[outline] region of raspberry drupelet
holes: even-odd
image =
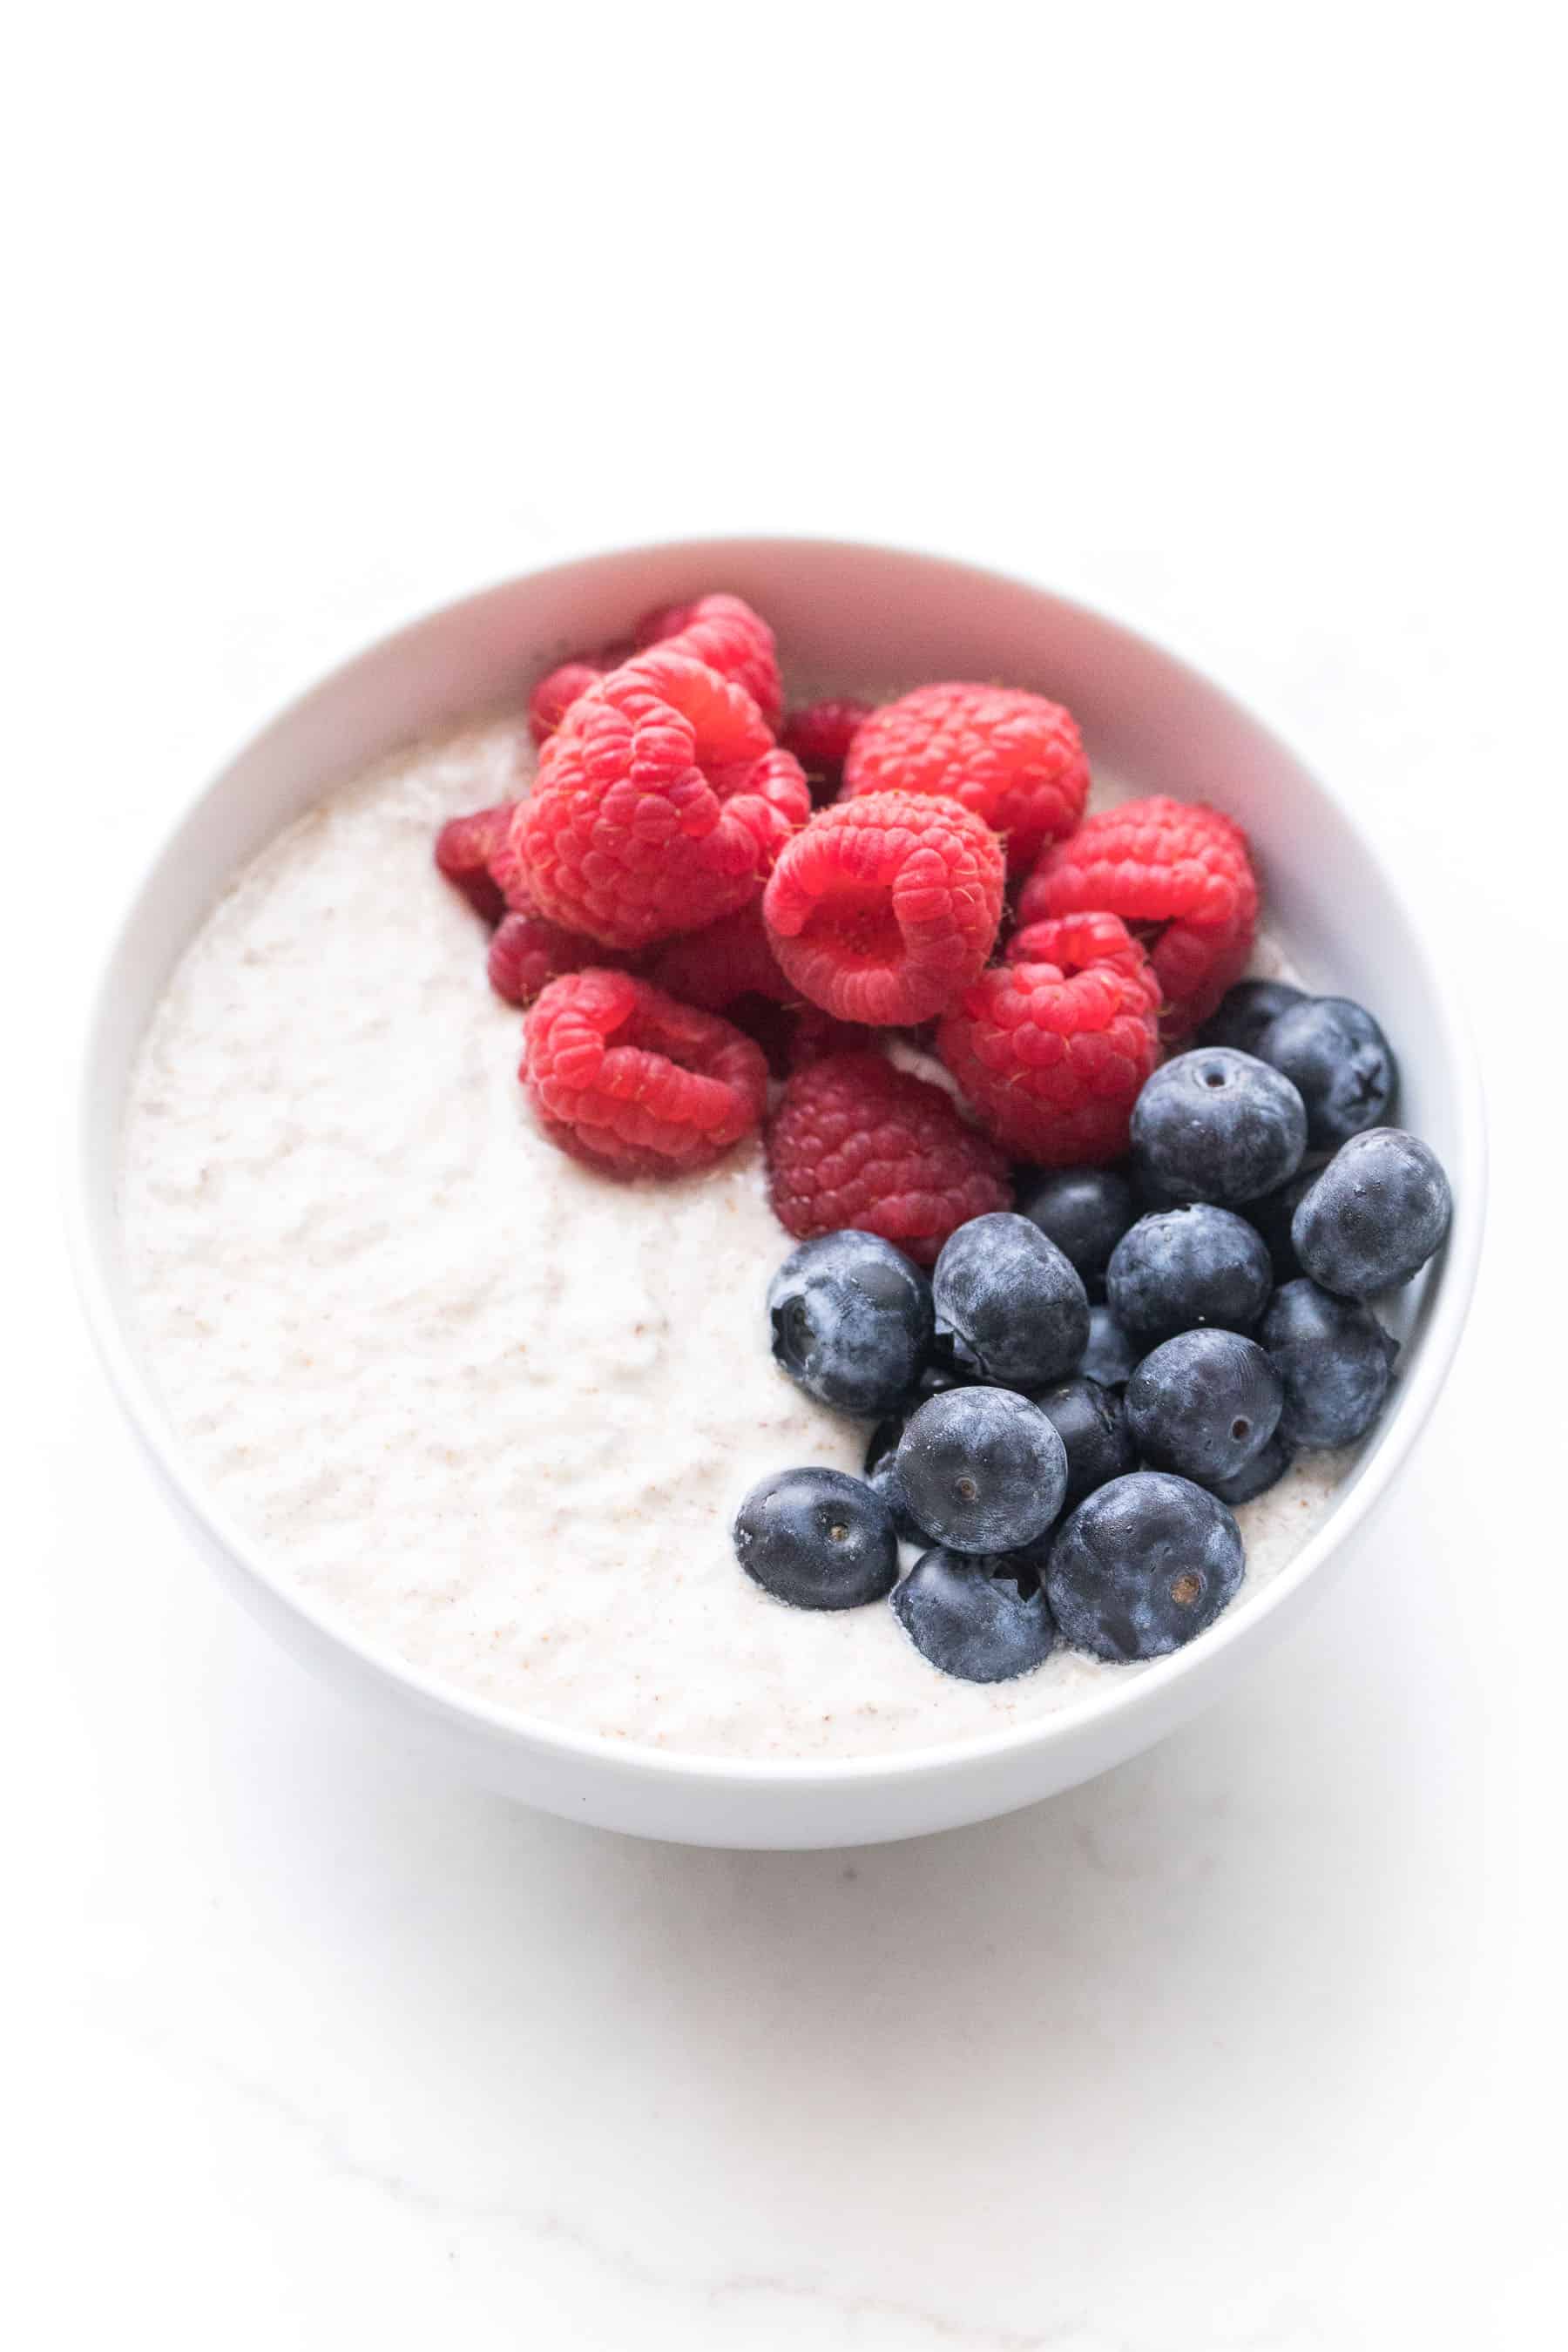
[[[1000,843],[986,825],[953,801],[889,792],[839,803],[817,814],[785,846],[764,893],[763,914],[774,954],[790,982],[810,1001],[841,1020],[880,1025],[919,1024],[943,1009],[957,990],[980,972],[997,938],[1005,874]]]
[[[551,981],[526,1017],[521,1077],[551,1139],[568,1153],[602,1171],[620,1175],[685,1173],[709,1166],[759,1124],[766,1104],[768,1076],[763,1051],[731,1024],[679,1002],[647,982],[621,971],[595,967]]]
[[[921,687],[875,711],[857,729],[845,762],[845,797],[889,790],[943,794],[959,801],[1005,838],[1009,870],[1025,873],[1047,845],[1069,834],[1081,819],[1089,785],[1089,772],[1078,727],[1068,709],[1037,694],[1002,687],[951,682]]]
[[[756,705],[771,732],[778,728],[783,701],[775,641],[769,625],[740,597],[721,592],[703,595],[689,604],[661,607],[645,615],[636,633],[638,646],[675,646],[745,689]]]
[[[805,1240],[849,1227],[879,1234],[929,1267],[950,1234],[971,1218],[1011,1205],[1013,1196],[1005,1160],[995,1145],[965,1121],[945,1089],[896,1067],[875,1050],[830,1055],[790,1076],[767,1132],[767,1156],[773,1207],[786,1231]]]
[[[1126,1153],[1132,1105],[1158,1060],[1158,983],[1140,947],[1118,918],[1098,914],[1033,925],[1026,935],[1031,961],[1008,961],[989,971],[962,992],[939,1026],[937,1051],[988,1131],[1017,1158],[1042,1168],[1104,1164]]]
[[[618,949],[631,949],[698,929],[736,910],[757,895],[781,848],[810,812],[806,784],[797,761],[776,748],[754,702],[744,690],[686,653],[661,645],[608,674],[576,700],[542,751],[533,792],[518,810],[505,846],[540,911],[550,919]]]
[[[1163,997],[1165,1034],[1179,1037],[1207,1018],[1247,966],[1255,934],[1258,893],[1244,833],[1230,819],[1213,808],[1157,797],[1117,805],[1089,818],[1070,838],[1047,853],[1026,881],[1019,904],[1019,924],[1090,910],[1113,913],[1131,925],[1163,927],[1149,949]]]

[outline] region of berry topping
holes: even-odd
[[[1004,687],[953,682],[921,687],[872,713],[856,731],[845,766],[845,793],[849,796],[892,790],[954,798],[1005,838],[1010,871],[1026,872],[1048,845],[1069,834],[1082,817],[1090,778],[1078,726],[1065,708],[1033,693]]]
[[[814,800],[820,805],[835,797],[842,783],[844,764],[856,731],[870,714],[870,706],[855,701],[839,699],[818,702],[787,713],[779,735],[780,743],[798,760],[810,782]]]
[[[1215,809],[1160,797],[1121,804],[1091,817],[1035,866],[1018,906],[1020,923],[1086,910],[1109,910],[1130,923],[1163,927],[1151,950],[1153,968],[1164,997],[1166,1033],[1179,1036],[1206,1018],[1243,971],[1252,948],[1258,892],[1242,831]]]
[[[785,1471],[761,1480],[745,1496],[733,1522],[732,1538],[737,1558],[748,1575],[773,1598],[795,1608],[835,1611],[861,1606],[886,1598],[894,1585],[898,1564],[897,1540],[888,1506],[867,1484],[841,1472],[808,1466]]]
[[[1096,1305],[1089,1308],[1089,1336],[1078,1367],[1079,1373],[1108,1389],[1122,1388],[1135,1368],[1139,1352],[1107,1306]]]
[[[1074,1168],[1052,1172],[1031,1181],[1020,1194],[1017,1208],[1062,1250],[1079,1274],[1091,1301],[1103,1298],[1105,1272],[1115,1245],[1139,1213],[1131,1187],[1123,1176],[1104,1168]]]
[[[527,1017],[521,1077],[551,1139],[574,1157],[612,1174],[681,1173],[709,1166],[759,1123],[765,1105],[768,1070],[758,1046],[731,1025],[624,972],[595,967],[553,980],[544,988]]]
[[[1281,1416],[1283,1391],[1279,1372],[1263,1349],[1251,1339],[1226,1329],[1197,1329],[1169,1339],[1141,1360],[1126,1387],[1125,1404],[1128,1424],[1140,1457],[1149,1465],[1207,1484],[1235,1476],[1274,1433]]]
[[[551,980],[593,966],[614,969],[621,961],[595,941],[567,931],[538,915],[514,911],[504,914],[489,945],[488,971],[491,986],[505,1002],[523,1007],[531,1003]]]
[[[1240,1532],[1227,1506],[1185,1478],[1159,1472],[1139,1472],[1113,1480],[1089,1496],[1063,1525],[1053,1543],[1044,1580],[1047,1600],[1065,1641],[1105,1660],[1121,1661],[1156,1657],[1175,1650],[1208,1626],[1236,1594],[1246,1565]]]
[[[662,607],[646,615],[636,631],[638,646],[676,647],[741,687],[758,708],[770,731],[777,728],[783,705],[775,643],[772,630],[760,615],[738,596],[716,592],[686,604]]]
[[[1300,1097],[1289,1081],[1258,1058],[1226,1048],[1200,1048],[1179,1056],[1155,1072],[1141,1093],[1131,1120],[1135,1171],[1146,1196],[1168,1205],[1200,1200],[1235,1207],[1272,1192],[1296,1172],[1306,1149],[1306,1116]]]
[[[1269,1253],[1258,1231],[1235,1212],[1207,1204],[1194,1204],[1148,1214],[1132,1226],[1117,1245],[1107,1273],[1107,1297],[1114,1314],[1126,1331],[1148,1346],[1197,1327],[1215,1326],[1240,1332],[1251,1332],[1265,1309],[1274,1282]]]
[[[721,1011],[742,996],[757,996],[779,1004],[794,1003],[795,995],[776,962],[763,923],[760,898],[753,898],[747,905],[700,929],[686,933],[661,947],[648,966],[649,976],[659,985],[684,1001],[709,1010]]]
[[[1120,1398],[1090,1378],[1075,1375],[1039,1393],[1034,1400],[1057,1429],[1067,1453],[1068,1476],[1065,1507],[1070,1508],[1097,1487],[1136,1468],[1137,1458]]]
[[[449,820],[437,834],[435,851],[436,864],[487,922],[498,923],[506,908],[506,898],[491,866],[513,819],[513,803],[505,803]]]
[[[842,1022],[813,1004],[796,1004],[790,1013],[785,1066],[792,1071],[805,1069],[830,1056],[864,1051],[876,1045],[876,1032],[866,1025]]]
[[[930,1285],[910,1259],[889,1243],[868,1233],[847,1230],[805,1242],[787,1257],[769,1286],[768,1303],[774,1358],[796,1382],[819,1402],[841,1412],[870,1417],[889,1413],[900,1406],[911,1389],[931,1341],[932,1316]]]
[[[742,689],[682,652],[662,646],[612,672],[577,699],[543,749],[532,794],[518,809],[508,842],[541,913],[616,948],[634,948],[710,923],[755,897],[779,850],[810,810],[805,779],[790,754],[775,750],[756,706]]]
[[[1426,1143],[1404,1130],[1384,1128],[1359,1134],[1344,1144],[1306,1192],[1295,1212],[1291,1234],[1303,1271],[1323,1287],[1346,1297],[1363,1300],[1406,1285],[1443,1244],[1452,1218],[1451,1192],[1442,1166]]]
[[[951,801],[888,793],[843,802],[818,813],[784,847],[766,887],[763,908],[775,953],[789,980],[803,995],[841,1019],[880,1025],[920,1024],[942,1009],[957,990],[980,973],[995,940],[1002,908],[1004,872],[1000,845],[985,826]]]
[[[1283,1382],[1284,1404],[1279,1423],[1280,1440],[1289,1446],[1313,1449],[1339,1447],[1362,1437],[1382,1410],[1399,1346],[1365,1305],[1336,1297],[1304,1277],[1278,1289],[1261,1327],[1261,1339]]]
[[[1029,1576],[1022,1585],[1006,1572],[1006,1558],[965,1555],[940,1547],[928,1550],[891,1594],[891,1608],[917,1650],[931,1665],[953,1677],[984,1685],[1012,1680],[1038,1667],[1055,1645],[1056,1630],[1037,1580]]]
[[[571,706],[616,663],[611,656],[579,656],[552,670],[533,688],[528,702],[529,728],[535,744],[542,747],[560,726]]]
[[[938,1053],[991,1132],[1018,1157],[1048,1168],[1115,1160],[1126,1152],[1131,1109],[1158,1057],[1157,987],[1142,952],[1116,917],[1092,915],[1034,926],[1030,940],[1035,960],[995,966],[964,989],[939,1025]]]
[[[939,1254],[931,1282],[940,1355],[993,1383],[1036,1390],[1076,1370],[1089,1337],[1089,1307],[1082,1282],[1064,1254],[1026,1217],[1002,1213],[984,1215],[961,1227]]]
[[[966,1386],[930,1398],[910,1415],[899,1444],[895,1464],[909,1515],[932,1539],[963,1554],[1007,1551],[1036,1542],[1061,1509],[1068,1481],[1067,1452],[1054,1424],[1040,1409],[1011,1390]]]
[[[1233,1509],[1252,1501],[1277,1485],[1292,1465],[1293,1454],[1277,1433],[1234,1476],[1210,1481],[1210,1491]]]
[[[910,1517],[897,1468],[897,1448],[908,1419],[907,1412],[899,1412],[879,1421],[868,1441],[863,1471],[867,1481],[888,1505],[900,1539],[922,1545],[927,1538]]]
[[[1260,980],[1244,980],[1227,991],[1215,1013],[1199,1028],[1196,1045],[1222,1046],[1255,1055],[1260,1053],[1260,1039],[1271,1022],[1289,1007],[1306,1002],[1304,991],[1281,982]]]
[[[1293,1244],[1291,1229],[1296,1207],[1316,1179],[1316,1170],[1302,1169],[1284,1185],[1245,1205],[1242,1213],[1262,1237],[1269,1254],[1276,1286],[1298,1277],[1303,1272]]]
[[[1347,998],[1308,998],[1282,1011],[1266,1030],[1254,1050],[1296,1086],[1307,1108],[1309,1149],[1331,1151],[1351,1137],[1377,1125],[1388,1108],[1396,1085],[1395,1064],[1385,1036],[1373,1016]]]
[[[821,1059],[790,1077],[767,1132],[767,1155],[773,1207],[785,1230],[802,1239],[851,1226],[881,1235],[929,1267],[951,1234],[973,1217],[1010,1205],[1011,1187],[1005,1161],[994,1144],[965,1122],[944,1089],[895,1067],[879,1053],[861,1051]]]

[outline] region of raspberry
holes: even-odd
[[[503,891],[490,863],[507,836],[515,803],[505,803],[449,820],[437,834],[435,851],[437,867],[458,887],[485,921],[498,923],[506,908]]]
[[[676,1174],[708,1167],[760,1122],[767,1100],[767,1067],[760,1048],[729,1023],[678,1002],[649,983],[622,971],[595,967],[551,981],[526,1016],[524,1057],[519,1073],[552,1140],[588,1165],[614,1174]]]
[[[785,845],[763,894],[764,919],[778,962],[799,992],[839,1018],[879,1025],[919,1023],[944,1007],[956,990],[981,971],[997,934],[1005,874],[1000,843],[983,823],[954,802],[889,792],[843,802],[819,813]]]
[[[812,786],[813,797],[819,804],[835,798],[842,783],[844,764],[856,731],[871,714],[869,706],[848,700],[825,700],[794,711],[787,715],[779,736],[780,744],[797,758]]]
[[[686,604],[661,607],[646,615],[637,630],[637,646],[676,647],[743,688],[757,706],[771,732],[777,728],[782,709],[782,691],[774,637],[766,622],[738,596],[716,592]]]
[[[1016,1156],[1043,1168],[1105,1163],[1126,1153],[1131,1108],[1158,1058],[1158,984],[1142,950],[1117,918],[1095,914],[1034,925],[1027,936],[1034,961],[1005,963],[987,971],[963,993],[940,1024],[937,1049],[988,1130]]]
[[[791,755],[775,749],[755,705],[742,689],[686,654],[662,645],[610,673],[580,697],[542,753],[533,793],[518,809],[506,845],[504,865],[522,877],[541,914],[611,947],[633,948],[704,926],[755,897],[782,845],[810,812],[805,779]]]
[[[756,900],[701,929],[671,940],[658,951],[648,969],[653,982],[689,1004],[719,1012],[742,996],[758,996],[782,1005],[796,1002],[796,995],[776,961],[763,922],[760,900]]]
[[[490,940],[487,968],[491,986],[505,1002],[523,1007],[530,1003],[551,980],[592,965],[614,968],[621,960],[595,941],[564,930],[538,914],[513,910],[506,912]]]
[[[852,1227],[891,1241],[921,1265],[931,1265],[951,1233],[974,1216],[1010,1207],[1013,1195],[1003,1156],[989,1139],[967,1124],[944,1089],[899,1069],[875,1051],[832,1055],[788,1079],[766,1139],[773,1205],[786,1231],[802,1240]]]
[[[1209,1015],[1248,962],[1259,899],[1244,833],[1216,809],[1160,797],[1123,804],[1090,817],[1070,839],[1048,852],[1026,882],[1019,904],[1020,923],[1090,909],[1105,909],[1130,923],[1163,926],[1149,952],[1165,1000],[1165,1034],[1183,1034]]]
[[[1009,868],[1025,872],[1049,844],[1071,833],[1082,815],[1090,780],[1078,726],[1063,707],[1024,690],[960,682],[923,687],[877,710],[858,729],[845,762],[845,797],[892,789],[955,798],[1006,839]]]
[[[555,732],[572,704],[614,665],[607,658],[581,655],[552,670],[534,687],[528,701],[529,730],[536,745],[541,746]]]
[[[876,1033],[866,1025],[841,1022],[815,1005],[802,1004],[792,1013],[785,1050],[785,1066],[790,1071],[802,1070],[832,1055],[861,1052],[874,1045]]]

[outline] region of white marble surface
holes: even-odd
[[[8,163],[33,227],[19,285],[39,366],[17,372],[6,883],[8,1492],[5,1708],[13,1906],[0,1966],[6,2023],[7,2306],[16,2341],[51,2352],[150,2335],[171,2352],[446,2344],[555,2352],[1327,2352],[1547,2343],[1565,2294],[1554,2178],[1563,2073],[1560,1436],[1550,1366],[1564,1303],[1550,1151],[1563,964],[1560,383],[1552,365],[1550,85],[1523,7],[1433,22],[1401,9],[964,12],[962,41],[908,13],[792,11],[789,37],[727,10],[529,26],[525,12],[276,8],[249,18],[158,5],[37,20]],[[1014,565],[1126,614],[1222,677],[1355,792],[1464,955],[1492,1093],[1498,1195],[1474,1331],[1428,1439],[1354,1574],[1243,1692],[1163,1749],[1069,1798],[994,1827],[850,1856],[736,1856],[637,1846],[426,1782],[270,1650],[211,1585],[150,1488],[89,1363],[64,1279],[48,1144],[84,971],[142,855],[200,777],[286,693],[402,615],[564,547],[665,531],[772,526],[898,537]]]

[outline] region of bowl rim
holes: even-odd
[[[1013,570],[897,541],[832,539],[808,533],[733,533],[584,547],[437,604],[361,646],[255,728],[178,811],[142,861],[86,1000],[66,1107],[64,1208],[70,1255],[88,1328],[116,1398],[140,1443],[187,1515],[274,1603],[375,1679],[389,1680],[426,1714],[558,1759],[698,1784],[824,1790],[866,1782],[915,1781],[1057,1745],[1155,1706],[1163,1694],[1209,1670],[1228,1649],[1251,1641],[1365,1522],[1385,1495],[1425,1425],[1452,1363],[1475,1289],[1484,1228],[1487,1178],[1486,1115],[1478,1056],[1465,1007],[1433,945],[1423,909],[1394,881],[1382,851],[1337,788],[1307,767],[1285,740],[1227,690],[1148,635]],[[664,1748],[532,1718],[441,1680],[348,1623],[271,1565],[266,1547],[236,1523],[186,1460],[123,1324],[110,1276],[115,1218],[98,1216],[92,1180],[93,1078],[118,966],[144,900],[192,816],[225,786],[235,766],[268,735],[342,690],[361,665],[516,586],[638,557],[683,563],[809,550],[815,556],[894,557],[909,564],[1025,590],[1163,663],[1280,752],[1331,803],[1406,919],[1421,981],[1435,1009],[1458,1134],[1453,1220],[1411,1368],[1369,1458],[1300,1550],[1264,1587],[1180,1649],[1043,1717],[918,1748],[841,1758],[760,1758]]]

